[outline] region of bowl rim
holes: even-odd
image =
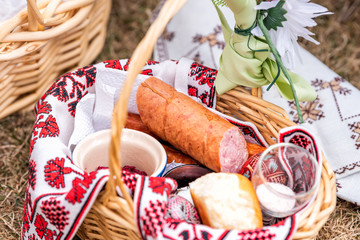
[[[122,134],[126,134],[127,135],[132,134],[145,138],[145,141],[149,141],[160,150],[160,152],[161,160],[158,168],[150,175],[148,176],[158,177],[162,176],[165,170],[167,163],[167,157],[166,152],[164,148],[160,142],[157,139],[150,135],[146,133],[136,130],[127,128],[123,128],[121,136],[126,136]],[[89,134],[78,142],[78,143],[75,147],[72,153],[72,159],[74,164],[80,168],[81,164],[76,160],[77,156],[81,156],[79,150],[81,146],[86,145],[102,136],[109,136],[108,140],[110,145],[111,129],[109,128],[107,129],[103,129]]]

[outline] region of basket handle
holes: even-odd
[[[117,195],[115,189],[118,185],[132,213],[133,211],[133,201],[128,193],[125,189],[124,184],[121,178],[121,163],[120,152],[121,146],[120,142],[121,134],[127,118],[128,101],[134,81],[144,65],[151,55],[157,40],[163,32],[167,24],[170,20],[182,7],[188,0],[167,0],[163,6],[157,18],[150,27],[145,36],[137,46],[132,56],[126,80],[120,94],[119,99],[114,109],[111,127],[111,133],[110,154],[109,165],[110,175],[109,180],[106,186],[103,199],[105,204],[111,199],[109,198]]]

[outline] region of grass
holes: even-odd
[[[0,120],[0,239],[20,239],[20,233],[24,196],[27,180],[28,156],[29,144],[34,116],[33,112],[28,111],[15,114]],[[360,82],[357,78],[360,74],[360,48],[357,41],[360,37],[360,11],[356,11],[360,8],[360,0],[312,0],[326,7],[335,14],[317,18],[318,26],[310,30],[316,34],[315,38],[322,43],[318,46],[301,40],[302,45],[333,70],[349,81],[360,90]],[[156,6],[159,0],[134,0],[130,1],[120,0],[113,0],[113,7],[108,26],[108,33],[105,46],[96,61],[101,61],[111,59],[129,58],[134,49],[148,28],[152,9]],[[331,215],[325,226],[320,231],[317,239],[360,239],[360,207],[345,201],[338,199],[336,209]]]
[[[34,119],[34,114],[30,112],[18,113],[1,120],[0,123],[0,185],[0,239],[19,239],[19,235],[21,226],[21,220],[24,201],[24,194],[28,178],[28,153],[32,127]]]

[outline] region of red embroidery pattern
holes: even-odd
[[[207,100],[209,98],[211,98],[210,94],[206,91],[200,95],[199,98],[203,104],[207,104],[208,103]]]
[[[48,222],[46,222],[43,216],[39,214],[37,214],[35,221],[35,223],[36,231],[41,240],[44,237],[45,240],[50,240],[55,239],[53,238],[57,236],[56,231],[52,230],[51,230],[47,228]]]
[[[190,68],[190,71],[189,76],[191,77],[195,77],[194,80],[198,82],[199,85],[203,85],[206,84],[210,87],[213,87],[214,85],[215,80],[217,72],[217,70],[215,70],[199,64],[200,63],[193,62]]]
[[[47,200],[43,200],[41,208],[42,212],[50,222],[52,224],[60,231],[64,230],[65,226],[68,225],[68,220],[69,220],[68,216],[70,212],[65,209],[65,207],[60,205],[60,201],[56,200],[56,198],[52,197],[51,198]]]
[[[72,79],[75,81],[71,75],[71,73],[67,73],[69,74],[64,75],[57,80],[45,94],[43,97],[44,100],[48,95],[52,95],[62,102],[65,102],[69,100],[69,95],[67,89],[66,91],[66,87],[68,84],[66,80],[67,78]]]
[[[165,223],[163,220],[165,215],[166,203],[158,200],[155,201],[157,202],[150,201],[150,204],[148,208],[145,208],[145,212],[146,213],[141,216],[141,220],[143,223],[143,232],[144,232],[146,236],[151,236],[154,238],[158,236],[162,231],[163,227]]]
[[[206,67],[198,63],[194,62],[193,62],[190,68],[190,70],[189,77],[193,78],[196,83],[198,86],[205,85],[205,84],[210,88],[210,92],[204,91],[199,97],[198,94],[198,90],[194,91],[195,90],[193,89],[198,87],[192,85],[188,85],[188,93],[189,95],[198,97],[201,101],[209,107],[212,107],[214,103],[214,99],[216,94],[215,91],[215,87],[214,85],[217,72],[217,70]],[[193,94],[196,93],[196,95]]]
[[[109,61],[104,61],[105,66],[106,68],[110,68],[120,70],[127,71],[128,69],[128,65],[129,67],[130,60],[127,61],[125,65],[122,65],[120,62],[120,60],[107,60]]]
[[[213,239],[213,237],[211,233],[207,231],[202,230],[201,232],[200,230],[200,236],[198,236],[196,232],[194,232],[195,234],[195,239],[204,240],[208,240]],[[189,233],[185,232],[182,232],[181,235],[185,236]]]
[[[55,186],[57,189],[66,187],[65,186],[64,175],[70,173],[74,170],[73,169],[69,167],[64,167],[65,158],[61,158],[61,159],[57,157],[56,159],[52,159],[48,161],[46,166],[45,167],[45,180],[49,185],[53,187]]]
[[[134,192],[136,185],[137,179],[137,175],[133,173],[131,173],[127,171],[123,170],[122,173],[122,179],[125,185],[133,192]]]
[[[54,137],[59,136],[59,128],[57,123],[56,118],[51,115],[50,114],[44,122],[39,122],[36,126],[36,128],[41,128],[40,134],[39,136],[40,138],[47,137]],[[43,116],[41,116],[40,115],[39,120],[43,118]]]
[[[273,225],[279,227],[280,226],[284,226],[285,224],[285,220],[281,220],[279,221],[275,224]]]
[[[206,231],[201,231],[201,236],[203,240],[209,240],[213,238],[212,234],[210,232]]]
[[[258,240],[256,239],[269,240],[274,239],[275,235],[275,234],[270,233],[270,231],[266,229],[267,230],[262,229],[258,229],[258,230],[251,231],[247,231],[241,232],[237,235],[241,238],[238,240]]]
[[[249,158],[248,159],[243,165],[241,169],[240,170],[239,174],[244,175],[246,177],[250,180],[251,180],[253,173],[254,169],[260,158],[261,153],[257,153]]]
[[[81,68],[75,71],[74,74],[75,75],[78,77],[85,77],[86,79],[86,87],[88,88],[94,85],[96,77],[97,69],[93,66],[90,65],[83,68]],[[73,89],[77,86],[75,85],[74,84]]]
[[[33,190],[35,189],[36,181],[36,163],[32,158],[29,162],[28,178],[28,182],[30,186]]]
[[[112,60],[104,61],[105,65],[106,68],[110,68],[125,71],[127,71],[131,60],[129,58],[123,66],[120,61],[121,60]],[[140,74],[153,76],[153,74],[152,69],[143,69],[141,73]],[[150,61],[150,60],[145,64],[148,65],[154,65],[159,63],[160,62],[154,61]]]
[[[312,143],[307,137],[300,135],[294,135],[294,136],[289,142],[299,146],[307,150],[312,154],[314,154],[313,151],[312,147]]]
[[[234,125],[238,127],[241,131],[245,138],[245,139],[250,138],[255,142],[252,142],[262,146],[265,146],[263,141],[261,140],[260,139],[256,132],[251,128],[247,125],[242,124],[231,120],[232,119],[226,119]]]
[[[34,136],[33,136],[31,140],[30,141],[29,153],[29,157],[30,157],[34,148],[34,146],[36,142],[36,141],[38,138]]]
[[[50,104],[46,101],[42,101],[38,103],[40,104],[38,105],[37,105],[36,109],[36,113],[37,115],[42,114],[49,114],[51,112],[52,108]]]
[[[167,218],[165,219],[166,223],[170,229],[176,230],[179,225],[182,221],[182,220]]]
[[[42,103],[38,105],[37,112],[37,119],[34,125],[32,132],[33,135],[30,144],[29,156],[31,156],[35,144],[39,137],[40,138],[51,137],[55,137],[59,136],[60,132],[59,126],[58,126],[56,118],[52,115],[49,113],[53,110],[51,106],[47,101],[43,101]],[[47,117],[43,122],[44,116],[48,116]]]
[[[171,190],[171,184],[165,181],[165,178],[158,177],[156,178],[150,178],[149,181],[149,186],[152,190],[155,193],[163,195],[165,193],[167,193],[168,196]]]
[[[71,72],[60,77],[43,96],[42,99],[44,99],[49,95],[56,97],[59,101],[64,102],[72,101],[68,103],[68,110],[71,116],[75,117],[77,103],[81,100],[83,96],[85,96],[88,92],[86,88],[93,86],[95,82],[96,76],[96,71],[97,73],[96,67],[92,66],[86,66],[88,67],[81,68],[73,72]],[[79,78],[85,77],[85,83],[81,82]]]
[[[189,85],[188,86],[188,95],[191,96],[197,97],[198,95],[198,89],[196,87]]]
[[[90,185],[96,177],[96,172],[92,172],[89,174],[85,172],[84,176],[83,174],[83,179],[77,178],[75,178],[72,182],[72,188],[66,196],[65,199],[69,201],[70,203],[75,204],[76,202],[80,203],[86,192]]]
[[[24,208],[22,220],[23,221],[22,228],[22,234],[24,237],[24,233],[29,231],[30,225],[29,225],[32,212],[31,206],[32,206],[31,196],[27,189],[26,193],[24,205]]]

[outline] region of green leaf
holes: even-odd
[[[283,27],[282,22],[287,20],[284,15],[288,12],[283,8],[283,6],[285,2],[284,0],[280,0],[276,6],[267,10],[261,10],[263,15],[265,15],[266,16],[263,21],[267,29],[270,30],[272,29],[277,30],[277,27]]]
[[[226,6],[226,2],[223,0],[212,0],[212,1],[215,5],[222,6]]]

